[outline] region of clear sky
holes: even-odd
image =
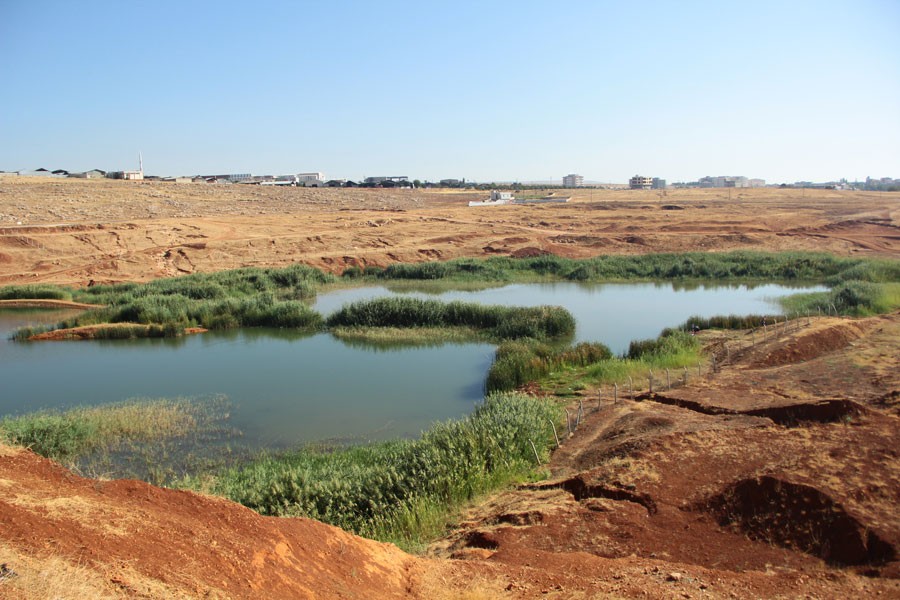
[[[270,2],[0,0],[0,170],[46,168],[123,170],[135,168],[140,150],[147,174],[171,175],[248,172],[268,175],[322,170],[330,179],[399,174],[421,179],[549,180],[574,172],[596,181],[623,182],[636,173],[679,181],[710,175],[743,175],[778,182],[900,176],[900,0],[608,1],[374,1]]]

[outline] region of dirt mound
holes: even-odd
[[[896,549],[877,534],[848,513],[844,507],[817,488],[770,476],[740,480],[709,501],[708,507],[719,519],[722,525],[735,525],[754,538],[819,556],[832,565],[883,565],[898,558]]]
[[[545,255],[549,254],[549,252],[540,248],[534,247],[526,247],[524,248],[517,249],[510,253],[510,256],[514,258],[531,258]]]
[[[263,517],[250,510],[226,500],[188,492],[157,488],[139,481],[97,481],[82,478],[25,450],[16,451],[0,445],[0,541],[31,557],[50,552],[108,574],[108,579],[129,596],[138,595],[129,582],[134,576],[154,580],[188,597],[237,598],[327,598],[370,597],[371,590],[378,590],[379,597],[406,597],[416,566],[415,560],[391,545],[368,541],[312,520]],[[23,572],[16,585],[29,585]]]
[[[736,409],[713,403],[717,400],[694,400],[656,393],[648,393],[637,396],[638,401],[651,401],[682,408],[707,415],[741,415],[767,418],[780,425],[788,427],[796,427],[806,423],[833,423],[859,416],[868,412],[867,408],[851,400],[841,399],[832,399],[804,402],[795,402],[785,399],[780,404],[758,408]]]
[[[750,363],[749,368],[759,369],[802,362],[842,349],[861,337],[865,334],[865,327],[857,322],[840,321],[835,323],[828,322],[822,326],[793,337],[775,347],[764,356]]]

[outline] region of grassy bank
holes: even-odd
[[[347,336],[354,328],[357,333],[380,328],[416,330],[439,336],[445,335],[450,339],[458,337],[460,328],[468,332],[475,332],[486,339],[499,340],[530,338],[537,340],[552,340],[571,336],[575,330],[575,321],[571,314],[563,308],[546,306],[523,308],[519,307],[489,306],[474,303],[446,302],[406,297],[389,297],[353,303],[345,306],[331,315],[327,321],[328,328],[339,328]]]
[[[701,358],[700,342],[693,336],[680,330],[670,331],[656,339],[633,342],[625,356],[616,357],[602,344],[583,344],[570,348],[554,348],[539,344],[514,342],[502,344],[497,349],[494,362],[487,376],[486,387],[490,392],[514,389],[531,382],[537,383],[541,388],[560,395],[602,384],[625,383],[630,376],[635,379],[646,378],[648,371],[680,368],[696,365]]]
[[[357,533],[413,549],[442,530],[449,511],[463,502],[499,486],[529,476],[536,464],[532,441],[543,462],[547,459],[553,436],[551,422],[558,423],[560,416],[558,409],[549,402],[518,394],[490,395],[468,418],[434,425],[417,440],[406,440],[342,449],[306,449],[281,455],[262,458],[246,466],[225,472],[212,483],[211,490],[267,515],[305,516],[318,519]]]
[[[900,281],[900,265],[897,261],[844,258],[826,254],[795,252],[774,253],[739,251],[722,253],[654,254],[630,256],[602,256],[586,259],[569,259],[550,255],[528,258],[493,257],[486,259],[457,259],[451,261],[392,265],[384,269],[354,270],[347,272],[348,277],[393,280],[529,281],[544,279],[596,282],[644,280],[702,280],[733,281],[738,280],[821,281],[828,280],[833,285],[840,282],[855,280],[880,281]]]
[[[177,399],[135,399],[120,403],[77,407],[66,410],[45,410],[0,418],[0,438],[7,444],[26,447],[41,455],[85,473],[124,476],[137,476],[159,484],[169,481],[177,474],[175,464],[183,464],[191,446],[204,444],[219,430],[222,421],[227,418],[227,400],[217,397],[203,400]]]
[[[811,314],[838,314],[852,316],[868,316],[885,313],[900,309],[900,282],[895,281],[891,282],[855,280],[837,283],[830,291],[798,294],[782,298],[780,302],[787,312],[800,315]]]
[[[186,328],[223,329],[260,326],[316,330],[322,327],[322,317],[302,301],[314,297],[321,286],[336,281],[333,276],[302,264],[280,269],[247,268],[211,274],[197,274],[140,284],[101,285],[77,290],[39,286],[14,286],[0,289],[0,299],[19,299],[28,296],[72,300],[101,306],[54,325],[53,330],[114,323],[129,323],[149,326],[144,328],[134,327],[127,332],[129,337],[177,336]],[[100,337],[115,337],[127,333],[122,330],[108,330]]]

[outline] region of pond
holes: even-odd
[[[17,343],[8,340],[9,333],[20,326],[57,321],[65,316],[58,311],[15,310],[0,310],[0,415],[18,414],[39,409],[101,404],[136,398],[227,396],[231,404],[230,425],[242,431],[244,442],[251,447],[286,447],[306,442],[327,440],[357,442],[417,435],[435,421],[464,416],[482,397],[483,382],[492,360],[494,347],[485,343],[447,344],[435,347],[388,349],[346,344],[326,334],[306,336],[285,330],[263,328],[215,332],[181,338],[74,342]],[[802,290],[779,285],[675,286],[669,283],[588,285],[572,283],[511,285],[478,291],[405,292],[422,297],[524,306],[551,304],[565,306],[577,319],[576,341],[601,341],[620,354],[631,340],[656,337],[664,327],[677,325],[692,315],[741,314],[771,314],[781,312],[776,299]],[[397,293],[381,286],[337,291],[320,297],[313,306],[326,315],[349,301]]]

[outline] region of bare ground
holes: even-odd
[[[900,253],[900,193],[757,189],[727,190],[682,190],[666,192],[574,190],[569,204],[468,208],[467,201],[486,197],[482,192],[446,192],[422,190],[318,189],[109,181],[46,180],[42,178],[0,178],[0,284],[46,282],[80,285],[119,281],[140,281],[192,272],[208,272],[246,266],[281,266],[299,261],[339,273],[349,265],[374,265],[496,255],[523,256],[548,253],[571,257],[659,252],[720,251],[737,249],[826,251],[841,255],[896,256]]]

